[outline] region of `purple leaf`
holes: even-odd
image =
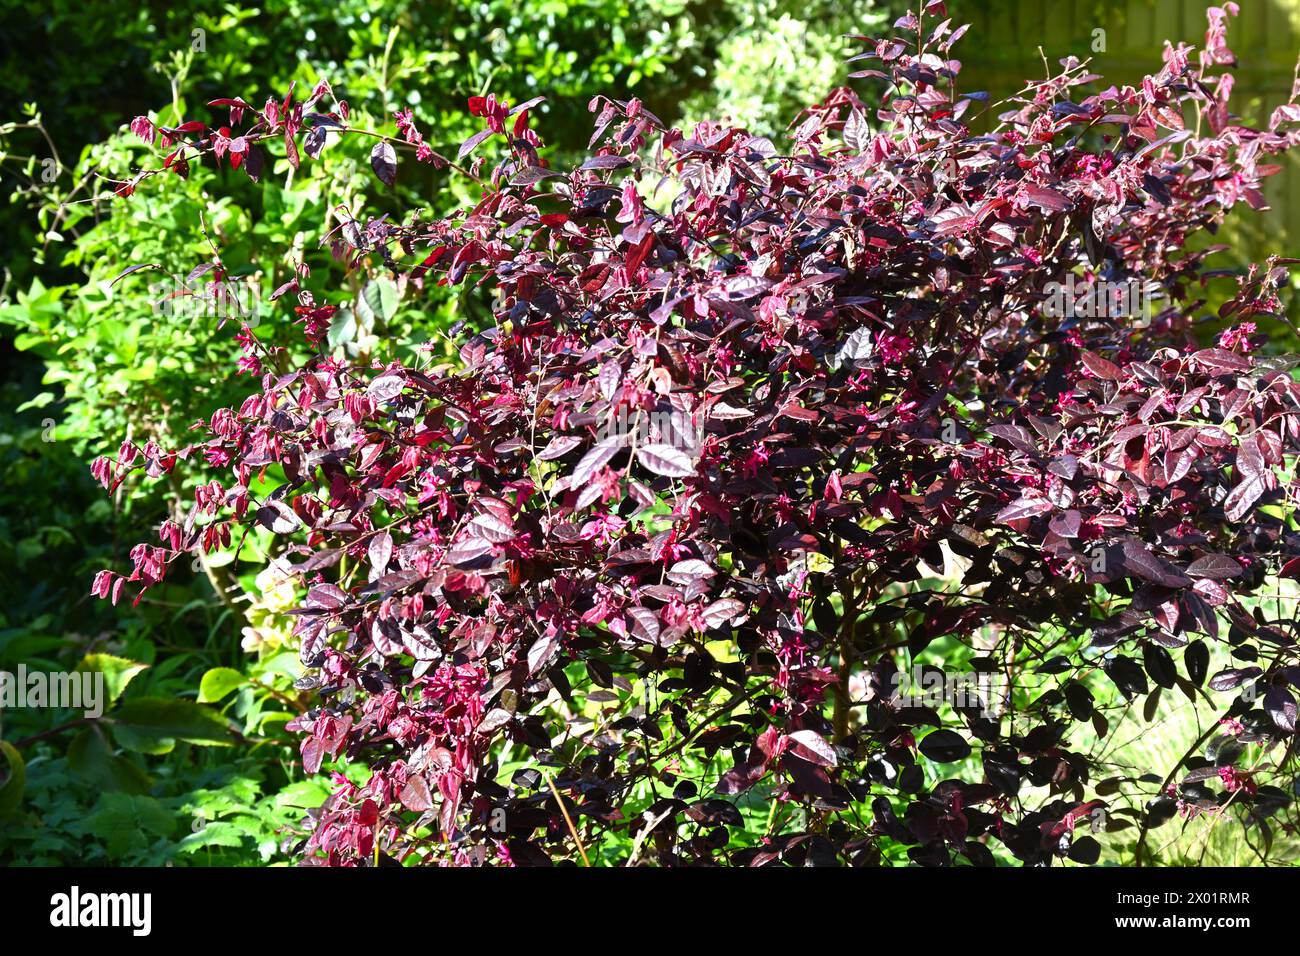
[[[666,444],[650,444],[637,449],[636,456],[641,465],[655,474],[667,477],[680,478],[695,475],[695,461],[685,452]]]
[[[397,159],[394,147],[388,141],[380,141],[373,146],[370,155],[371,167],[378,179],[386,185],[391,186],[395,184],[397,172]]]
[[[490,128],[481,131],[470,137],[462,143],[458,151],[457,156],[458,161],[463,159],[485,140],[493,134]]]
[[[1000,511],[996,517],[997,522],[1006,523],[1036,516],[1054,510],[1051,502],[1045,498],[1031,497],[1025,496],[1009,504]]]

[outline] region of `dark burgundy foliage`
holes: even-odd
[[[1106,736],[1108,721],[1084,683],[1111,680],[1130,699],[1175,690],[1206,701],[1246,739],[1293,748],[1300,667],[1294,624],[1243,605],[1270,574],[1297,575],[1300,539],[1287,529],[1296,491],[1277,477],[1300,450],[1300,391],[1283,362],[1256,357],[1244,323],[1207,349],[1191,344],[1210,253],[1185,247],[1241,200],[1257,207],[1274,156],[1300,140],[1295,96],[1265,131],[1242,126],[1228,113],[1224,11],[1212,9],[1206,50],[1166,47],[1163,68],[1136,88],[1107,86],[1076,61],[1007,102],[987,136],[969,130],[986,97],[958,92],[950,25],[937,2],[895,24],[898,38],[861,39],[878,107],[842,88],[795,120],[787,148],[717,123],[668,130],[636,101],[596,100],[592,156],[566,170],[548,166],[529,109],[484,97],[469,104],[486,125],[450,161],[425,146],[408,113],[369,158],[386,185],[401,178],[394,143],[482,180],[479,204],[439,221],[348,221],[336,236],[351,267],[489,290],[496,322],[461,338],[459,368],[351,367],[320,353],[291,374],[266,373],[241,408],[217,411],[202,443],[174,452],[130,445],[95,469],[108,488],[138,468],[156,476],[200,454],[221,467],[182,525],[164,524],[161,546],[138,545],[131,574],[100,573],[96,594],[148,589],[188,552],[225,546],[258,525],[281,537],[305,588],[295,630],[319,703],[296,722],[307,772],[345,754],[373,771],[360,789],[342,779],[301,849],[305,860],[349,865],[418,855],[429,862],[576,860],[614,830],[638,838],[640,858],[667,864],[872,863],[900,843],[917,864],[991,863],[997,843],[1026,864],[1097,860],[1096,842],[1075,825],[1106,804],[1084,736]],[[169,149],[165,167],[181,174],[205,153],[260,176],[263,148],[313,157],[313,131],[352,136],[345,109],[318,113],[326,86],[306,102],[228,100],[230,128],[142,129]],[[973,648],[968,669],[1048,681],[1012,713],[900,705],[889,676],[940,638]],[[1150,807],[1141,834],[1176,810],[1228,804],[1256,823],[1278,805],[1266,768],[1213,767],[1194,754],[1171,780],[1126,779],[1118,785]],[[1083,278],[1147,280],[1163,295],[1153,322],[1049,315],[1043,290],[1072,271]],[[1239,324],[1275,310],[1285,261],[1252,272],[1221,316]],[[758,789],[792,808],[746,839],[736,797]],[[296,318],[318,345],[334,308],[300,292]],[[259,370],[284,359],[245,330],[246,359]],[[1209,675],[1210,647],[1230,646],[1242,669]],[[700,432],[697,445],[664,430],[669,414]],[[282,473],[284,483],[259,500],[249,485]],[[934,572],[961,558],[968,571],[937,583]],[[497,770],[504,759],[529,763],[510,780]],[[126,196],[159,168],[120,185]]]

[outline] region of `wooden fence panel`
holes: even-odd
[[[1043,77],[1043,56],[1053,65],[1069,54],[1092,59],[1094,68],[1111,82],[1133,83],[1161,66],[1164,40],[1183,41],[1199,50],[1204,44],[1207,2],[1201,0],[952,0],[947,5],[955,23],[971,22],[973,28],[955,52],[963,64],[961,89],[986,89],[996,100],[1021,88],[1026,79]],[[1228,42],[1239,60],[1233,96],[1234,112],[1255,124],[1265,124],[1273,108],[1288,98],[1300,48],[1300,0],[1240,0],[1240,16],[1229,19]],[[1240,248],[1238,259],[1261,259],[1270,254],[1300,255],[1300,157],[1292,156],[1283,171],[1266,182],[1265,194],[1272,208],[1262,216],[1236,216],[1228,231]],[[1104,30],[1105,51],[1093,52],[1097,29]]]

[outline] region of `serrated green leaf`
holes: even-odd
[[[125,748],[150,753],[165,753],[171,750],[176,739],[199,745],[226,745],[231,743],[230,730],[224,719],[209,709],[191,701],[176,699],[150,698],[137,698],[119,706],[112,716],[114,731],[119,743]]]
[[[218,846],[237,848],[242,846],[245,835],[242,829],[228,822],[214,821],[207,824],[180,841],[178,848],[179,852],[190,853],[207,847]]]
[[[150,665],[107,654],[100,653],[88,655],[77,665],[77,672],[101,672],[104,676],[104,685],[108,695],[107,705],[115,703],[133,678]]]
[[[103,841],[110,858],[120,858],[130,852],[145,849],[151,841],[149,835],[167,837],[175,831],[176,822],[173,816],[156,800],[151,797],[121,793],[109,793],[103,795],[96,806],[96,812],[86,819],[81,831]]]

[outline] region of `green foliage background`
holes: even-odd
[[[242,397],[249,384],[233,375],[236,324],[160,313],[148,271],[112,282],[129,265],[150,261],[182,276],[209,259],[214,245],[266,294],[290,277],[291,261],[267,257],[294,249],[313,269],[305,287],[343,306],[330,345],[354,356],[410,360],[429,341],[436,358],[447,349],[441,331],[483,309],[472,296],[415,295],[384,278],[346,280],[321,238],[343,206],[357,214],[422,207],[435,214],[474,200],[463,181],[406,160],[395,191],[376,183],[361,143],[333,143],[295,174],[279,159],[256,187],[242,174],[196,167],[187,181],[152,184],[126,202],[105,202],[103,176],[122,176],[149,160],[151,151],[125,128],[137,113],[167,124],[213,116],[208,99],[238,95],[253,103],[328,79],[360,127],[390,129],[393,110],[410,108],[428,142],[446,153],[478,127],[465,110],[466,97],[489,90],[514,101],[545,93],[539,125],[554,157],[586,146],[592,95],[636,96],[671,123],[723,116],[775,137],[796,112],[844,80],[848,33],[874,33],[907,5],[893,0],[442,0],[415,4],[349,0],[267,0],[255,5],[144,1],[94,11],[70,0],[0,0],[0,249],[0,625],[0,669],[100,670],[113,694],[112,708],[98,721],[49,710],[0,712],[0,864],[98,864],[257,865],[287,861],[303,809],[322,802],[323,784],[302,778],[294,740],[282,727],[308,698],[293,688],[298,659],[275,612],[293,598],[278,583],[266,540],[211,560],[132,607],[113,608],[88,596],[90,577],[102,566],[125,567],[127,550],[193,496],[193,469],[164,487],[124,488],[110,500],[88,476],[88,462],[126,438],[183,445],[189,424]],[[1129,81],[1158,64],[1159,46],[1128,25],[1184,5],[1146,0],[1065,4],[1051,24],[1031,20],[1023,3],[950,3],[956,21],[976,23],[962,49],[970,85],[1004,96],[1042,68],[1036,45],[1050,35],[1050,55],[1088,54],[1098,25],[1116,37],[1097,65]],[[1276,102],[1277,30],[1255,26],[1261,44],[1229,34],[1243,60],[1267,65],[1250,97]],[[1275,193],[1281,212],[1241,239],[1250,255],[1283,254],[1294,190]],[[260,313],[259,335],[288,346],[299,340],[285,301]],[[756,790],[741,808],[758,834],[775,806]],[[1290,45],[1300,50],[1300,3],[1267,4],[1291,24]],[[1170,31],[1196,43],[1204,25],[1199,7]]]

